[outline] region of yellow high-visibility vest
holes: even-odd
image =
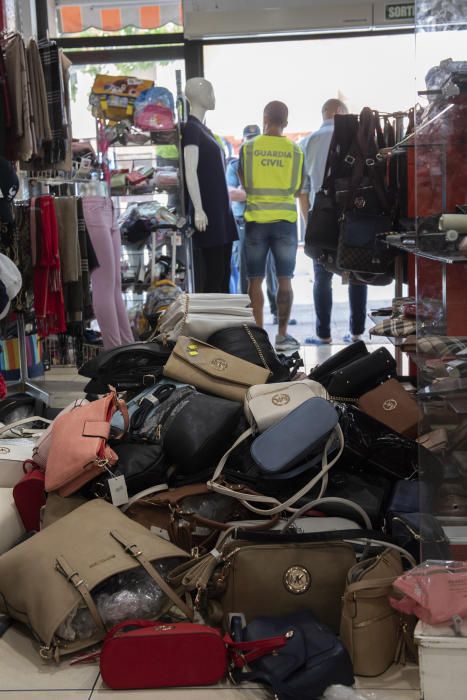
[[[288,221],[293,223],[297,221],[297,207],[295,194],[299,190],[302,178],[303,154],[299,147],[287,138],[261,135],[244,144],[242,151],[242,165],[244,186],[247,194],[247,201],[244,217],[246,221],[261,223],[268,223],[276,221]]]

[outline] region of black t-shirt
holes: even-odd
[[[195,117],[190,115],[183,128],[182,137],[183,147],[194,145],[199,148],[199,159],[197,172],[200,188],[202,205],[208,219],[208,225],[205,232],[196,231],[193,237],[194,246],[204,248],[218,246],[229,243],[237,239],[237,231],[235,221],[232,213],[226,180],[223,155],[218,143],[210,130],[206,127]],[[190,199],[190,209],[193,214],[193,207]]]

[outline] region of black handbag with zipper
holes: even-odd
[[[355,360],[368,356],[369,352],[363,340],[360,340],[345,347],[335,354],[328,358],[319,365],[316,365],[309,374],[309,378],[322,384],[326,389],[334,374],[334,373],[348,365]]]
[[[81,375],[92,379],[84,389],[89,393],[99,394],[108,392],[108,385],[115,387],[118,391],[137,390],[155,383],[162,377],[163,369],[172,351],[172,345],[165,345],[155,342],[140,342],[114,348],[101,352],[95,357],[84,364],[78,371]]]
[[[293,378],[303,362],[299,356],[294,356],[292,363],[288,357],[278,355],[274,349],[265,330],[257,326],[244,324],[240,326],[231,327],[220,330],[211,335],[207,340],[209,344],[244,360],[269,370],[271,374],[267,383],[285,382]]]
[[[347,398],[353,400],[359,399],[362,395],[396,375],[397,366],[393,357],[387,349],[383,347],[357,359],[334,372],[326,387],[331,398]]]

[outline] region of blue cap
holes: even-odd
[[[244,128],[243,133],[243,138],[246,140],[252,139],[261,134],[261,130],[259,126],[257,125],[249,125]]]

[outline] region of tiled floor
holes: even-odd
[[[267,692],[254,684],[246,684],[240,688],[231,686],[226,684],[208,688],[114,692],[107,689],[103,683],[96,664],[86,664],[71,666],[66,659],[59,664],[45,664],[40,660],[37,649],[27,632],[18,627],[11,627],[0,640],[0,700],[46,700],[50,698],[60,700],[105,700],[113,695],[121,700],[212,700],[265,700],[271,697]],[[392,668],[383,676],[376,679],[357,679],[357,696],[352,700],[421,700],[418,688],[418,669],[413,666]]]

